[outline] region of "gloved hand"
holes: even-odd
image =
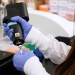
[[[12,17],[11,20],[11,21],[15,22],[19,22],[21,25],[23,30],[24,36],[24,40],[26,38],[28,34],[32,27],[32,25],[31,25],[25,20],[18,16],[14,16],[16,17]],[[5,24],[3,24],[5,33],[6,33],[11,40],[12,40],[12,38],[14,30],[9,28],[7,25],[8,24],[3,23]]]
[[[29,51],[23,50],[23,54],[20,54],[20,52],[18,52],[14,55],[13,60],[13,64],[16,69],[20,71],[22,71],[27,75],[51,75],[49,74],[48,74],[42,64],[43,63],[40,63],[39,59],[35,56],[33,52]]]
[[[36,55],[32,52],[30,51],[23,50],[23,53],[21,55],[19,51],[14,55],[13,59],[13,63],[14,67],[18,70],[23,71],[24,65],[27,61],[29,59],[34,56]]]

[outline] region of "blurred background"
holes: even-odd
[[[15,3],[21,2],[25,2],[28,8],[29,7],[33,9],[41,11],[50,12],[58,15],[65,18],[66,19],[70,21],[74,21],[75,5],[75,0],[0,0],[0,7],[1,7],[11,2],[17,2]],[[3,14],[2,17],[4,16]]]
[[[30,19],[29,22],[33,25],[38,29],[42,31],[44,34],[49,34],[50,32],[53,36],[57,37],[55,36],[59,36],[61,35],[67,37],[65,36],[70,37],[72,37],[75,32],[75,26],[74,24],[75,20],[74,16],[75,18],[75,0],[0,0],[0,38],[2,35],[2,38],[7,35],[4,33],[4,29],[3,26],[2,21],[4,17],[5,16],[7,15],[5,7],[7,4],[14,3],[24,2],[30,10],[28,10]],[[66,35],[67,32],[70,36]],[[57,32],[53,31],[56,29]],[[65,32],[65,33],[62,32],[66,31]],[[41,22],[44,21],[43,23]],[[34,11],[35,10],[37,11]]]

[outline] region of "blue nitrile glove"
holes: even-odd
[[[6,34],[7,36],[8,34],[8,36],[12,42],[13,30],[14,29],[10,29],[4,22],[3,27],[4,25],[4,30]]]
[[[28,34],[32,27],[32,25],[27,22],[27,21],[20,17],[18,16],[14,16],[16,17],[12,17],[11,20],[11,21],[15,22],[19,22],[21,25],[23,30],[24,36],[24,40],[26,38]],[[5,23],[3,24],[5,33],[6,33],[11,40],[12,40],[13,32],[14,30],[9,28]]]
[[[42,53],[40,52],[38,48],[36,48],[33,53],[38,57],[40,61],[42,61],[44,57]]]
[[[35,56],[35,54],[29,50],[30,51],[23,50],[23,51],[22,55],[19,51],[14,55],[13,60],[13,64],[16,69],[20,71],[23,71],[24,65],[28,59],[29,59],[34,56]]]

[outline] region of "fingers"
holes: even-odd
[[[4,25],[3,23],[5,33],[9,36],[7,37],[10,37],[11,42],[12,40],[13,32],[14,30],[9,28],[6,24],[5,22]]]
[[[6,27],[7,27],[6,23],[3,23],[3,26]]]
[[[15,31],[13,29],[9,29],[8,34],[13,33]]]
[[[5,33],[7,34],[8,30],[9,32],[9,27],[7,27],[6,23],[3,23]]]
[[[12,40],[13,32],[14,32],[13,29],[10,29],[8,32],[8,38],[9,36],[11,41]]]
[[[18,16],[14,16],[16,17],[12,17],[11,20],[14,21],[21,23],[21,25],[24,25],[24,23],[27,23],[25,20]]]
[[[7,35],[9,30],[10,30],[9,27],[4,27],[4,30]]]
[[[13,33],[10,33],[9,36],[11,41],[14,41],[12,39]]]

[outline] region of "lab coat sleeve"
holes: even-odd
[[[53,63],[57,64],[61,64],[65,59],[70,50],[71,47],[62,42],[60,42],[57,40],[50,34],[47,36],[46,36],[39,31],[34,27],[33,26],[27,37],[25,40],[26,42],[31,43],[31,44],[36,46],[38,49],[39,47],[39,49],[43,54],[46,59],[50,59]]]
[[[39,57],[33,56],[35,57],[31,57],[30,60],[29,58],[25,64],[23,69],[26,75],[50,75],[50,74],[46,72],[45,68],[43,66],[40,62],[38,58]]]

